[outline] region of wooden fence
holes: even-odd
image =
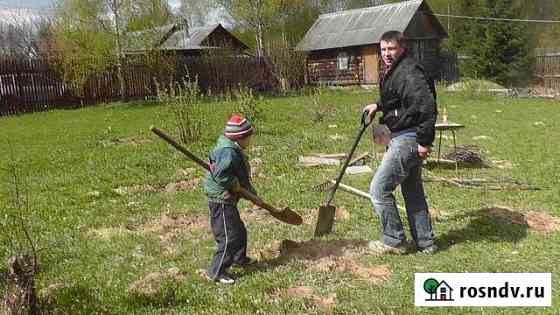
[[[536,56],[535,73],[538,83],[548,89],[551,89],[560,92],[560,49],[557,49],[556,52],[538,52]]]
[[[61,108],[69,108],[121,99],[117,68],[113,66],[104,71],[88,76],[83,85],[79,87],[63,80],[62,64],[46,60],[36,59],[21,59],[17,60],[0,60],[0,115],[5,115]],[[240,85],[262,89],[272,86],[272,78],[263,59],[244,56],[197,56],[167,56],[159,62],[149,62],[146,56],[131,56],[122,67],[124,82],[124,99],[131,100],[157,96],[157,82],[164,86],[172,80],[176,81],[188,76],[192,78],[197,77],[202,91],[206,93],[218,93],[234,89]]]

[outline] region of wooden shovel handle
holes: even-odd
[[[207,162],[202,160],[193,154],[184,147],[178,143],[172,138],[162,130],[155,127],[150,127],[151,131],[167,142],[190,159],[202,167],[209,171],[210,171],[210,166]],[[254,204],[264,209],[274,213],[278,213],[282,212],[282,211],[263,201],[254,194],[248,190],[242,187],[241,186],[237,193],[243,198],[250,201]]]

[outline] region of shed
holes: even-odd
[[[385,31],[395,30],[403,32],[407,40],[407,45],[410,54],[416,58],[424,67],[429,77],[437,79],[440,73],[440,46],[443,39],[449,37],[439,21],[434,15],[427,2],[423,0],[412,0],[397,3],[344,11],[320,15],[297,46],[296,50],[307,52],[306,72],[308,82],[312,84],[353,85],[378,84],[380,76],[380,38]]]
[[[173,52],[179,55],[188,56],[198,56],[204,51],[215,49],[226,48],[232,49],[240,53],[248,49],[248,46],[245,44],[220,24],[202,27],[188,27],[186,23],[177,23],[163,26],[145,31],[132,33],[130,37],[131,41],[127,50],[127,54],[144,53],[149,50],[154,49],[167,52]]]

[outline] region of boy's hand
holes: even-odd
[[[236,182],[231,189],[232,192],[236,193],[240,192],[242,187],[239,183],[240,182]]]

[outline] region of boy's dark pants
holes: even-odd
[[[223,274],[234,262],[241,262],[246,258],[247,238],[247,231],[243,222],[240,217],[237,206],[219,203],[209,202],[211,227],[217,246],[217,250],[214,256],[210,267],[207,272],[209,276],[215,278],[219,275]]]

